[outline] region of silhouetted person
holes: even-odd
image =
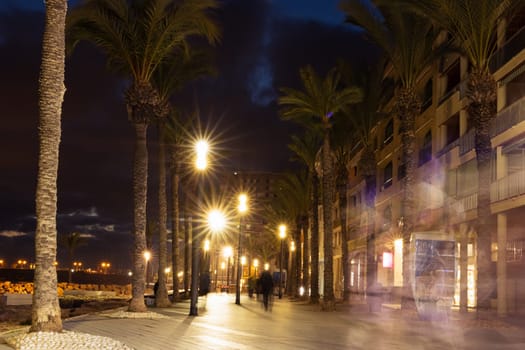
[[[210,276],[208,272],[204,272],[204,273],[200,275],[199,295],[201,296],[205,296],[208,294],[210,286]]]
[[[157,296],[157,294],[159,286],[159,283],[160,282],[156,281],[153,288],[155,299]]]
[[[263,302],[265,310],[268,310],[269,300],[273,291],[273,287],[274,285],[272,276],[269,271],[263,271],[261,275],[260,280],[261,288],[263,296]]]

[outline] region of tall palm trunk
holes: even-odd
[[[320,299],[319,288],[319,213],[318,209],[319,205],[319,179],[314,169],[312,176],[312,198],[311,240],[311,291],[310,302],[313,304],[318,304]]]
[[[166,147],[164,133],[162,124],[159,122],[159,148],[158,152],[159,172],[159,185],[158,190],[159,212],[159,257],[158,280],[158,288],[155,301],[157,307],[166,307],[170,304],[167,291],[167,276],[165,272],[167,265],[167,211],[166,178]]]
[[[302,228],[303,243],[302,252],[302,285],[305,290],[304,294],[306,298],[308,295],[308,288],[310,284],[309,273],[309,263],[310,249],[308,229],[310,224],[309,216],[305,216],[303,221]]]
[[[296,298],[299,296],[299,289],[301,273],[301,260],[302,262],[301,254],[301,250],[297,248],[300,246],[301,230],[301,224],[302,220],[300,215],[296,220],[296,227],[293,238],[295,243],[295,251],[292,252],[292,270],[293,276],[291,290],[291,295]]]
[[[36,196],[36,214],[37,220],[35,238],[35,265],[31,331],[49,331],[58,332],[62,331],[61,313],[57,292],[57,273],[54,264],[56,259],[57,243],[56,215],[57,211],[57,178],[59,159],[59,147],[61,135],[61,109],[65,91],[64,80],[65,52],[65,23],[67,8],[67,0],[47,0],[46,5],[46,15],[42,51],[42,59],[39,86],[39,160]]]
[[[133,125],[135,129],[135,144],[133,174],[134,208],[134,240],[133,263],[134,269],[132,279],[132,298],[129,307],[129,311],[136,312],[143,312],[147,310],[144,302],[145,280],[145,274],[146,262],[143,255],[146,248],[146,205],[147,191],[148,163],[147,140],[147,123],[143,122],[135,122]]]
[[[486,311],[490,309],[491,295],[495,287],[495,279],[491,257],[491,233],[489,222],[491,214],[490,205],[490,186],[491,178],[490,165],[492,152],[491,141],[489,132],[490,122],[496,114],[496,82],[488,70],[473,69],[468,81],[468,98],[470,102],[468,109],[469,115],[473,118],[475,129],[475,144],[478,173],[478,216],[476,226],[476,230],[478,237],[477,247],[478,283],[477,303],[479,311]]]
[[[172,207],[171,205],[172,212],[171,216],[172,226],[172,264],[173,286],[173,302],[177,302],[179,297],[178,292],[180,288],[179,284],[178,273],[180,268],[179,263],[179,245],[180,229],[179,218],[180,214],[179,207],[179,188],[180,180],[179,163],[177,157],[177,145],[172,145],[170,149],[171,167],[171,196]]]
[[[377,184],[376,180],[377,168],[374,152],[368,144],[364,149],[359,164],[365,180],[365,201],[367,216],[367,227],[366,231],[367,237],[367,255],[367,268],[366,272],[367,288],[371,287],[376,283],[377,277],[377,268],[375,256],[375,201]]]
[[[184,242],[185,240],[184,247],[184,273],[183,277],[185,296],[189,292],[190,288],[190,279],[191,269],[190,271],[191,263],[191,250],[190,252],[192,235],[191,228],[191,220],[189,215],[186,215],[187,202],[185,197],[184,206],[184,211],[183,209],[184,217]]]
[[[333,206],[333,163],[330,144],[329,134],[327,130],[324,138],[322,150],[322,197],[323,219],[324,249],[324,281],[323,302],[322,306],[324,311],[331,311],[335,309],[335,299],[333,287]]]
[[[348,239],[348,233],[346,220],[347,218],[347,202],[346,181],[342,181],[348,179],[348,174],[346,171],[343,176],[340,176],[340,182],[337,187],[338,189],[338,200],[339,204],[340,220],[342,243],[342,253],[343,281],[344,279],[343,288],[343,302],[348,303],[350,300],[350,267],[349,262]]]
[[[409,267],[410,237],[413,230],[414,222],[414,190],[416,165],[415,152],[415,124],[416,116],[419,115],[421,103],[419,98],[413,89],[402,87],[399,92],[396,101],[396,107],[398,116],[400,121],[402,148],[402,161],[405,168],[405,176],[402,181],[402,210],[401,214],[402,220],[403,252],[403,293],[402,308],[414,308],[411,285],[412,281],[409,272]]]

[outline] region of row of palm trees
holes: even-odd
[[[413,225],[413,197],[415,162],[415,119],[420,111],[421,102],[418,95],[418,79],[432,61],[436,35],[443,30],[448,31],[471,65],[467,88],[468,111],[475,127],[475,146],[478,163],[478,218],[477,223],[479,268],[478,295],[489,295],[493,281],[490,274],[490,232],[485,220],[489,217],[490,145],[488,125],[495,115],[496,85],[488,66],[490,56],[496,49],[496,32],[499,19],[514,12],[524,2],[516,0],[373,0],[372,5],[360,0],[342,0],[339,7],[347,16],[347,21],[364,29],[366,34],[380,48],[391,65],[395,83],[394,112],[401,123],[402,159],[406,173],[402,185],[403,235],[406,248]],[[191,36],[202,36],[212,45],[220,40],[220,31],[210,12],[218,7],[216,0],[172,1],[168,0],[86,0],[67,16],[68,49],[72,50],[79,41],[89,41],[106,53],[109,68],[125,76],[129,83],[125,95],[128,118],[135,132],[135,143],[133,175],[134,209],[134,243],[131,311],[144,311],[144,261],[142,254],[146,247],[146,208],[148,168],[147,135],[148,126],[155,121],[163,131],[164,120],[175,113],[167,100],[176,84],[169,88],[154,77],[174,79],[182,84],[187,79],[184,68],[170,73],[172,67],[182,67],[181,62],[192,62]],[[334,307],[332,252],[332,217],[335,183],[340,187],[344,176],[334,176],[335,158],[344,161],[334,144],[335,133],[349,131],[345,126],[337,126],[339,119],[349,118],[352,141],[360,141],[363,148],[360,165],[367,187],[366,201],[371,219],[373,214],[375,164],[367,130],[380,115],[377,108],[381,96],[369,96],[368,85],[352,82],[341,87],[341,69],[329,71],[325,79],[320,79],[310,66],[300,71],[304,91],[284,88],[280,100],[282,119],[299,122],[307,130],[294,145],[297,156],[305,162],[311,187],[307,209],[312,235],[311,246],[312,266],[318,265],[318,232],[317,207],[321,193],[325,262],[323,304],[328,311]],[[36,202],[37,223],[35,239],[36,255],[35,288],[31,331],[60,331],[62,327],[56,289],[56,272],[53,265],[56,257],[56,211],[58,156],[61,128],[61,108],[65,91],[64,78],[66,39],[65,35],[67,0],[47,0],[39,91],[39,132],[40,146]],[[180,182],[180,144],[176,136],[169,145],[172,174],[172,187]],[[312,268],[311,285],[312,301],[318,300],[317,270]],[[179,228],[175,202],[172,218],[175,244]],[[159,194],[162,222],[166,221],[165,199]],[[479,299],[478,308],[490,308],[490,299]],[[369,234],[369,248],[373,249],[373,234]],[[164,224],[160,230],[162,241],[166,231]],[[158,157],[165,157],[163,145]],[[165,175],[161,172],[161,182],[166,183]],[[319,170],[316,160],[320,149]],[[160,265],[165,265],[163,254]]]
[[[301,69],[302,90],[283,88],[279,101],[282,119],[296,121],[305,128],[305,134],[293,138],[291,148],[309,171],[310,190],[309,213],[302,212],[310,218],[312,273],[310,281],[312,303],[319,300],[317,280],[318,266],[318,230],[317,205],[322,205],[324,241],[324,280],[323,305],[326,310],[332,310],[334,302],[332,260],[334,189],[338,188],[343,244],[344,299],[349,300],[347,235],[345,221],[346,205],[344,188],[347,178],[345,156],[356,143],[361,149],[358,169],[365,182],[365,202],[368,214],[367,245],[368,264],[367,275],[368,284],[375,282],[374,253],[374,215],[377,165],[371,140],[373,126],[388,112],[396,116],[400,123],[401,147],[401,163],[404,169],[404,177],[401,184],[401,207],[404,262],[408,260],[410,234],[414,228],[414,203],[415,173],[417,165],[415,123],[421,109],[420,89],[422,76],[436,60],[452,50],[458,52],[468,59],[470,67],[466,95],[468,102],[467,110],[475,128],[475,147],[478,171],[478,218],[476,222],[478,267],[478,310],[490,309],[490,294],[495,280],[490,271],[490,227],[486,224],[490,214],[490,169],[491,145],[489,126],[496,113],[496,83],[489,69],[489,59],[498,46],[496,40],[499,21],[512,15],[525,2],[517,0],[374,0],[370,2],[361,0],[342,0],[339,7],[345,14],[347,23],[360,27],[368,38],[383,52],[378,66],[350,67],[340,64],[337,70],[331,70],[322,81],[310,66]],[[404,295],[410,295],[408,264],[403,264]],[[438,46],[439,34],[447,32],[451,39]],[[389,107],[387,97],[394,88],[393,107]],[[293,222],[299,217],[293,212],[287,217]],[[348,77],[341,85],[340,75]],[[334,165],[337,172],[334,184]],[[318,193],[319,177],[322,184]],[[316,163],[318,151],[321,160]],[[323,197],[318,204],[319,192]],[[346,135],[338,139],[337,133]],[[384,58],[389,65],[381,64]],[[367,72],[362,77],[359,72]]]
[[[167,0],[86,0],[67,14],[67,0],[46,0],[46,23],[43,44],[39,102],[40,106],[40,147],[37,191],[36,195],[37,209],[35,288],[31,331],[61,331],[62,327],[56,287],[56,273],[53,269],[56,253],[57,234],[56,229],[56,182],[58,170],[58,147],[60,140],[61,107],[65,90],[64,81],[65,53],[73,50],[80,41],[88,41],[104,52],[110,69],[122,75],[129,82],[124,95],[128,119],[135,132],[135,143],[133,168],[134,226],[132,297],[128,311],[144,311],[145,265],[143,253],[146,249],[146,208],[148,167],[147,132],[150,124],[155,122],[160,131],[159,158],[161,162],[159,197],[160,270],[166,268],[167,252],[167,221],[166,174],[164,170],[167,144],[172,173],[173,204],[173,252],[177,252],[178,235],[180,231],[178,220],[178,201],[177,192],[182,161],[180,147],[182,140],[188,138],[182,127],[181,117],[170,104],[169,98],[173,92],[191,79],[211,72],[205,55],[195,49],[191,42],[193,37],[203,37],[210,45],[220,41],[220,29],[213,17],[213,11],[219,7],[216,0],[171,1]],[[163,271],[159,276],[159,305],[166,305],[168,301]]]

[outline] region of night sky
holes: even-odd
[[[181,110],[193,110],[197,101],[202,119],[216,130],[226,155],[223,160],[227,167],[237,170],[281,171],[289,167],[287,144],[291,133],[298,129],[292,124],[280,121],[276,101],[280,86],[300,87],[298,73],[300,67],[310,63],[322,76],[341,58],[354,61],[365,60],[371,52],[369,44],[363,42],[361,35],[343,23],[344,16],[337,9],[338,0],[226,0],[218,15],[223,31],[223,40],[216,50],[216,59],[219,75],[193,84],[175,100]],[[88,244],[76,250],[75,256],[87,266],[94,267],[103,260],[109,260],[115,268],[127,269],[131,266],[132,218],[133,209],[131,175],[132,167],[133,133],[127,118],[123,97],[126,82],[106,70],[103,54],[88,45],[82,45],[66,62],[66,93],[63,106],[58,187],[58,232],[60,236],[77,231],[89,236]],[[10,264],[17,259],[33,260],[35,219],[34,203],[38,155],[37,123],[38,119],[38,81],[45,3],[41,0],[0,0],[0,181],[0,258]],[[59,247],[59,261],[67,261],[64,247]],[[149,195],[156,193],[153,183],[149,189]],[[151,145],[150,162],[154,157],[154,145]],[[69,7],[73,6],[79,1],[69,1]]]

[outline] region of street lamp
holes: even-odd
[[[200,235],[198,232],[196,235],[192,235],[192,264],[191,285],[190,316],[198,316],[198,309],[197,305],[198,301],[198,292],[199,270],[199,256],[198,251],[200,248]],[[209,145],[207,141],[201,139],[196,142],[195,147],[196,156],[195,163],[196,170],[200,172],[204,172],[208,165],[208,158]],[[202,180],[199,179],[197,196],[202,196]]]
[[[258,259],[254,259],[253,262],[254,270],[256,278],[257,276],[257,272],[259,271],[257,271],[259,264],[259,263]]]
[[[236,295],[235,304],[240,305],[240,293],[241,265],[240,261],[241,255],[241,249],[242,227],[242,222],[243,214],[248,210],[247,204],[248,198],[246,194],[242,193],[238,196],[239,205],[238,203],[239,221],[239,233],[238,242],[237,263],[237,267],[236,290]]]
[[[232,247],[228,246],[224,248],[223,252],[223,256],[228,259],[227,260],[226,273],[226,278],[227,292],[229,292],[229,277],[230,259],[233,254],[233,251]]]
[[[282,277],[283,273],[283,269],[284,249],[284,239],[286,236],[286,225],[282,224],[279,227],[279,236],[281,240],[280,264],[279,287],[279,292],[278,296],[280,300],[282,297],[282,285],[283,279]]]

